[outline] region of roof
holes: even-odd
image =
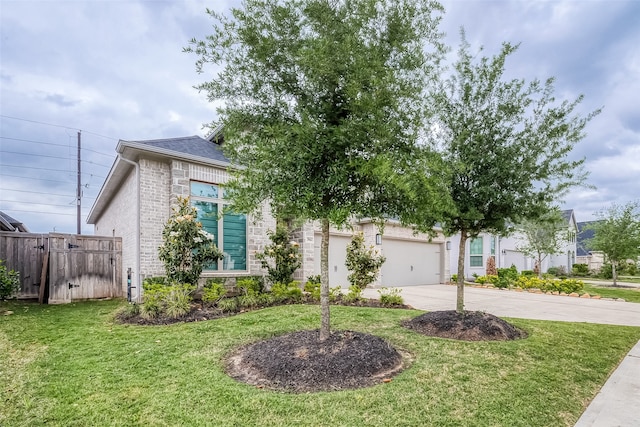
[[[229,164],[229,161],[223,153],[220,144],[208,140],[196,135],[192,136],[152,140],[130,141],[120,141],[125,145],[136,145],[147,146],[151,151],[158,152],[163,152],[186,155],[195,158],[199,158],[212,160],[216,162]]]
[[[563,210],[561,213],[563,219],[568,222],[572,220],[571,219],[573,215],[573,209],[569,209],[567,210]]]
[[[21,222],[15,219],[4,212],[0,211],[0,231],[8,231],[25,232],[29,232],[26,226]]]
[[[116,149],[118,155],[87,217],[87,223],[94,225],[119,189],[121,184],[141,157],[149,157],[159,159],[174,159],[224,168],[228,168],[231,164],[227,157],[223,154],[221,146],[221,137],[217,134],[213,134],[207,139],[196,135],[183,137],[135,141],[119,140]]]
[[[586,222],[577,222],[578,229],[577,240],[577,245],[576,256],[586,256],[590,255],[590,252],[588,242],[591,239],[595,236],[595,232],[590,226],[598,221],[588,221]]]

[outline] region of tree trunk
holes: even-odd
[[[538,261],[537,259],[538,265],[538,278],[542,279],[542,256],[540,252],[538,252]]]
[[[612,269],[613,286],[616,287],[617,285],[617,276],[616,263],[614,262],[611,263]]]
[[[321,316],[320,341],[324,341],[330,337],[330,318],[329,295],[329,220],[325,218],[321,220],[322,234],[320,259],[321,267],[321,290],[320,294]]]
[[[467,238],[467,234],[465,230],[461,230],[461,235],[459,249],[458,263],[457,292],[457,296],[456,311],[462,314],[464,311],[464,270],[465,250]]]

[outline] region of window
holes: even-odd
[[[494,236],[493,235],[490,239],[490,255],[495,256],[496,242],[496,237]]]
[[[478,237],[470,240],[470,267],[483,267],[483,237]]]
[[[196,208],[198,220],[202,223],[203,229],[214,235],[214,242],[225,255],[221,262],[217,261],[204,268],[207,271],[247,270],[246,231],[246,215],[232,212],[226,207],[227,203],[224,199],[224,189],[218,185],[199,182],[190,182],[191,205]]]

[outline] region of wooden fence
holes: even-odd
[[[77,235],[54,233],[44,234],[5,232],[0,232],[0,257],[8,268],[20,272],[21,286],[18,297],[23,299],[38,298],[40,302],[57,303],[67,303],[75,300],[92,299],[111,297],[122,297],[122,238],[85,235]]]

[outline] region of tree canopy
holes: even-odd
[[[446,200],[446,188],[436,174],[430,172],[422,176],[419,187],[403,179],[427,160],[418,153],[421,149],[416,142],[424,132],[425,118],[429,113],[428,89],[436,79],[439,62],[444,50],[437,27],[443,8],[435,1],[392,0],[245,0],[243,9],[232,9],[229,17],[208,11],[215,22],[212,34],[204,40],[193,40],[186,50],[198,54],[197,71],[204,72],[210,65],[222,67],[213,78],[196,87],[207,93],[209,101],[221,101],[218,120],[211,126],[224,126],[224,151],[234,163],[241,165],[229,186],[233,209],[253,213],[266,200],[279,211],[302,219],[319,220],[322,225],[321,270],[322,340],[329,335],[328,280],[328,241],[330,223],[340,227],[355,217],[367,217],[381,221],[389,217],[402,215],[409,197],[422,193],[422,204],[432,207],[423,213],[423,223],[439,220],[440,200]],[[442,197],[425,198],[440,193]]]
[[[525,219],[538,217],[554,203],[562,192],[575,185],[583,184],[586,176],[582,168],[583,160],[572,160],[569,155],[574,146],[583,138],[585,125],[600,111],[595,111],[583,117],[574,111],[584,97],[569,101],[556,102],[552,78],[543,83],[536,79],[527,84],[523,79],[504,80],[506,59],[517,51],[518,46],[504,42],[499,53],[491,57],[478,57],[472,53],[462,30],[462,41],[452,74],[432,94],[437,109],[432,125],[437,145],[451,173],[448,184],[454,208],[444,212],[443,228],[448,235],[460,233],[461,237],[458,265],[458,288],[457,311],[463,311],[464,256],[466,240],[483,232],[504,233],[509,224],[517,224]]]
[[[542,278],[542,262],[547,256],[560,253],[567,240],[568,234],[568,227],[559,209],[554,208],[549,211],[542,214],[539,217],[531,219],[525,219],[517,228],[523,238],[517,249],[530,257],[535,259],[538,266],[538,276]]]
[[[630,202],[624,205],[619,205],[613,204],[607,209],[596,213],[599,220],[592,223],[587,227],[594,231],[594,237],[587,242],[587,246],[592,250],[602,251],[612,266],[613,280],[615,286],[617,283],[617,267],[622,263],[629,259],[636,261],[640,253],[640,203],[636,202]]]

